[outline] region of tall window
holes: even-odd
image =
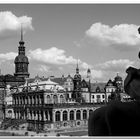
[[[63,121],[66,121],[67,119],[67,111],[63,111]]]
[[[56,111],[55,115],[55,119],[56,121],[60,121],[60,111]]]
[[[70,120],[74,120],[74,111],[72,111],[74,110],[70,111]]]
[[[64,103],[64,99],[63,95],[60,95],[60,103]]]
[[[97,95],[97,103],[100,103],[101,102],[101,98],[100,95]]]
[[[47,95],[47,104],[51,104],[51,100],[50,95]]]
[[[83,119],[87,119],[87,111],[85,110],[83,110]]]
[[[58,99],[57,95],[55,95],[53,96],[54,102],[54,104],[57,104],[58,103]]]
[[[80,120],[81,118],[81,112],[82,111],[78,110],[76,112],[76,120]]]

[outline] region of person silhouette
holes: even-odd
[[[88,135],[91,136],[140,136],[140,128],[139,130],[140,124],[140,69],[132,68],[134,67],[130,67],[126,70],[127,76],[124,81],[124,88],[125,92],[133,98],[136,99],[130,102],[128,102],[114,101],[107,105],[96,110],[89,116],[88,125]]]

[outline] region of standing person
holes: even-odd
[[[107,105],[96,110],[89,116],[88,129],[88,135],[91,136],[140,136],[140,128],[139,130],[140,124],[140,69],[132,68],[134,67],[130,67],[126,70],[127,76],[124,81],[124,88],[125,92],[133,98],[136,100],[129,102],[114,101]]]

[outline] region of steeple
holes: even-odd
[[[21,40],[19,41],[19,45],[20,45],[18,49],[19,51],[19,56],[20,54],[25,55],[25,50],[23,38],[23,32],[22,23],[21,26]]]
[[[87,73],[87,78],[90,78],[91,76],[91,72],[90,68],[88,68]]]
[[[79,74],[79,70],[78,63],[78,58],[77,60],[77,65],[76,70],[76,74]]]
[[[21,36],[19,43],[18,51],[18,55],[15,59],[14,64],[15,62],[15,71],[14,75],[18,77],[28,78],[29,76],[28,69],[28,65],[29,63],[28,58],[25,54],[25,48],[23,38],[23,32],[22,23],[21,25],[21,33],[20,38]]]
[[[23,33],[22,22],[21,24],[21,40],[19,42],[20,45],[24,45],[23,37]]]

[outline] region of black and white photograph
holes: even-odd
[[[0,138],[53,138],[106,138],[111,137],[115,138],[120,137],[140,137],[140,4],[136,3],[127,4],[99,3],[85,3],[83,4],[77,3],[0,3]]]

